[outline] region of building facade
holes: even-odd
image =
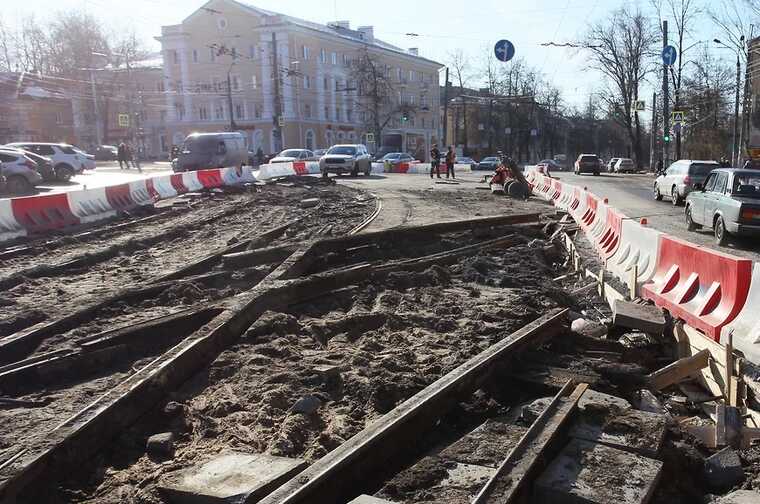
[[[185,136],[193,132],[236,130],[244,134],[251,150],[272,154],[284,148],[326,148],[337,143],[364,142],[371,148],[385,145],[413,153],[427,154],[431,143],[437,141],[439,100],[438,72],[442,65],[417,55],[416,50],[404,50],[375,39],[372,27],[360,27],[353,31],[345,20],[326,26],[263,10],[231,0],[211,0],[178,25],[164,26],[157,40],[162,44],[163,80],[155,85],[164,98],[164,118],[156,124],[150,122],[150,140],[165,148],[181,143]],[[381,66],[393,89],[382,102],[386,112],[383,118],[382,138],[375,140],[367,112],[371,105],[356,83],[356,60],[366,54]]]

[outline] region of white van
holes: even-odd
[[[245,143],[245,139],[241,133],[233,132],[224,132],[222,133],[194,133],[186,137],[181,148],[177,159],[172,160],[172,166],[175,172],[193,171],[205,169],[242,166],[247,163],[248,153]]]

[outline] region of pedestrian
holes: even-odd
[[[663,169],[663,160],[659,158],[656,164],[656,174],[658,174],[662,173]]]
[[[127,159],[126,148],[126,144],[122,141],[117,148],[117,159],[119,163],[120,169],[124,169],[124,164]],[[127,170],[129,167],[127,162],[127,164]]]
[[[263,151],[261,147],[260,146],[257,150],[256,155],[257,166],[261,166],[264,162],[264,155]]]
[[[143,159],[144,153],[144,148],[142,145],[138,145],[134,162],[134,164],[137,169],[140,173],[142,173],[141,164],[141,160]]]
[[[456,156],[452,146],[449,146],[446,155],[446,159],[445,157],[447,171],[446,176],[447,180],[450,174],[453,179],[455,178],[454,167]]]
[[[437,144],[433,144],[431,151],[430,150],[431,161],[430,178],[433,179],[433,169],[436,172],[437,178],[441,179],[440,170],[441,153],[437,147]]]

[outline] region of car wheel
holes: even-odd
[[[6,181],[6,187],[7,191],[11,194],[22,195],[28,194],[32,192],[33,187],[26,178],[18,175],[10,176]]]
[[[722,246],[726,245],[728,241],[728,233],[725,228],[725,224],[722,217],[717,217],[715,222],[714,229],[715,241],[717,245]]]
[[[595,176],[599,176],[600,174],[600,172],[598,171],[594,171],[593,174]]]
[[[661,201],[662,199],[662,194],[660,193],[659,186],[656,184],[654,184],[653,191],[653,195],[655,200],[657,201]]]
[[[693,219],[692,214],[692,209],[690,205],[687,205],[685,212],[686,221],[687,225],[687,229],[690,231],[695,231],[701,228],[701,225],[696,224]]]
[[[674,207],[675,206],[679,206],[681,205],[683,200],[682,199],[678,193],[677,187],[673,187],[671,191],[671,201]]]
[[[66,164],[58,165],[55,169],[56,177],[59,181],[66,182],[70,181],[70,180],[74,175],[74,169],[70,166]]]

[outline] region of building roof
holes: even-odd
[[[64,86],[47,78],[27,72],[2,72],[0,75],[0,92],[3,96],[24,99],[55,99],[62,100],[67,99],[66,92]]]

